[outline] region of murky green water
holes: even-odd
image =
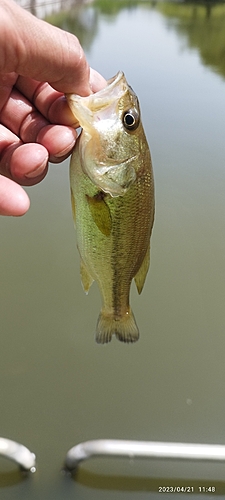
[[[1,218],[0,309],[1,326],[0,371],[0,435],[23,443],[37,454],[37,473],[27,480],[21,478],[15,467],[1,460],[0,495],[1,500],[66,499],[128,499],[155,498],[159,485],[193,484],[197,495],[199,485],[215,485],[220,496],[225,493],[224,465],[147,461],[92,460],[81,466],[76,481],[61,475],[60,470],[68,449],[77,443],[91,439],[111,438],[176,441],[225,444],[224,426],[225,406],[225,306],[225,164],[225,80],[225,5],[217,6],[210,11],[203,6],[122,2],[106,1],[53,16],[50,21],[78,34],[86,51],[90,64],[109,78],[121,68],[140,99],[143,119],[152,154],[156,187],[156,219],[153,233],[151,269],[142,295],[138,298],[136,290],[132,288],[132,305],[141,333],[140,341],[134,345],[124,345],[115,340],[107,346],[95,345],[93,334],[100,305],[98,286],[93,286],[87,298],[83,292],[79,276],[79,264],[69,200],[68,163],[51,167],[47,178],[38,186],[29,189],[32,209],[21,219]]]

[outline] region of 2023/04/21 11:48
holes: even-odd
[[[202,485],[197,487],[191,486],[159,486],[158,491],[160,493],[197,493],[195,492],[202,493],[216,493],[216,487],[214,486],[204,486]]]

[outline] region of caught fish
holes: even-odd
[[[96,341],[103,344],[110,341],[113,334],[122,342],[136,342],[140,336],[129,302],[130,287],[133,277],[140,295],[149,268],[150,256],[150,239],[154,216],[154,185],[150,153],[140,117],[140,111],[137,97],[127,82],[123,73],[119,72],[116,76],[108,81],[106,87],[98,92],[87,97],[82,97],[72,94],[67,95],[69,106],[83,130],[76,144],[71,160],[70,175],[72,206],[77,235],[77,243],[81,261],[81,278],[84,290],[87,294],[93,281],[97,281],[102,297],[102,309],[98,319],[96,331]]]

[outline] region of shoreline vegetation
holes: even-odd
[[[218,13],[221,9],[224,10],[225,4],[225,0],[16,0],[16,3],[38,17],[45,18],[51,15],[59,13],[62,11],[68,11],[74,8],[92,4],[103,13],[108,14],[115,14],[124,8],[131,8],[144,3],[147,7],[152,8],[154,7],[160,10],[162,5],[172,6],[172,8],[176,8],[180,5],[181,8],[188,6],[191,8],[196,7],[196,8],[201,7],[208,16],[217,9]]]
[[[163,15],[166,20],[168,28],[175,30],[185,45],[199,52],[203,64],[225,78],[225,0],[105,0],[17,0],[18,4],[29,10],[35,15],[61,28],[76,34],[85,51],[89,50],[98,32],[99,20],[100,15],[106,16],[110,23],[124,9],[135,9],[138,5],[145,9],[153,10]]]

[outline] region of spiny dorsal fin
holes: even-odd
[[[105,194],[102,192],[100,192],[91,198],[89,195],[86,195],[86,199],[87,199],[90,211],[93,219],[98,228],[105,236],[109,236],[111,232],[112,224],[111,216],[110,211],[108,206],[105,202],[104,200]]]
[[[139,295],[142,291],[145,281],[147,273],[149,268],[150,262],[150,243],[149,245],[146,254],[139,270],[134,278]]]

